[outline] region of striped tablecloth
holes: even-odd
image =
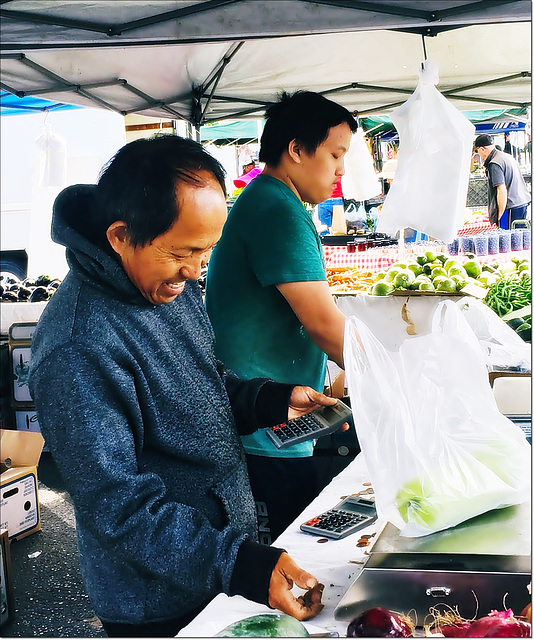
[[[489,219],[485,220],[483,219],[482,221],[464,224],[457,232],[457,236],[475,235],[486,231],[493,230],[497,229],[497,226],[489,222]]]
[[[327,269],[338,267],[353,267],[365,271],[385,271],[394,263],[401,260],[398,248],[372,248],[362,252],[348,253],[345,246],[330,246],[324,245],[323,249]],[[513,257],[530,259],[530,250],[523,250],[484,256],[476,256],[480,263],[503,262],[509,261]],[[435,245],[430,246],[422,245],[408,245],[405,250],[404,258],[412,258],[430,249],[437,253],[448,254],[446,245],[439,246]],[[458,257],[462,261],[466,258],[461,254]]]

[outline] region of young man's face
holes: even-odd
[[[114,240],[109,235],[114,225],[124,224],[119,222],[112,224],[107,235],[113,247],[120,256],[123,267],[131,280],[148,301],[156,305],[170,302],[183,292],[187,280],[195,280],[199,278],[202,267],[207,264],[212,250],[220,238],[227,215],[226,201],[221,186],[211,173],[203,171],[198,174],[207,184],[201,187],[185,183],[180,184],[177,191],[178,217],[169,230],[144,246],[134,246],[129,242],[126,227],[116,227],[112,233]]]
[[[309,155],[302,147],[298,156],[299,162],[296,166],[295,175],[291,177],[302,200],[311,204],[317,204],[329,198],[336,183],[345,172],[344,163],[344,157],[348,150],[352,137],[352,133],[347,123],[343,123],[331,128],[325,141],[319,145],[313,155]]]

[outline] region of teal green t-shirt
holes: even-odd
[[[242,378],[269,377],[276,381],[310,386],[323,391],[327,355],[314,343],[276,286],[282,283],[326,280],[326,273],[320,240],[310,214],[296,195],[283,182],[263,174],[253,180],[243,191],[231,209],[220,240],[210,258],[206,288],[206,307],[215,332],[217,357]],[[262,429],[242,439],[247,453],[276,457],[303,457],[312,455],[314,445],[309,441],[279,451]]]

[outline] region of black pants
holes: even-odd
[[[193,611],[183,616],[167,621],[149,623],[136,625],[132,624],[112,623],[101,620],[104,629],[108,637],[175,637],[179,631],[193,620],[207,605],[208,601]]]
[[[252,490],[257,509],[259,541],[263,544],[270,545],[301,513],[333,478],[354,459],[354,455],[335,458],[331,454],[300,458],[275,458],[251,455],[246,455]]]

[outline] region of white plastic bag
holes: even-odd
[[[398,526],[403,536],[418,537],[448,528],[489,510],[524,502],[530,498],[530,447],[522,430],[499,412],[489,383],[487,370],[479,343],[456,305],[448,300],[439,303],[433,315],[430,334],[409,337],[395,350],[387,350],[365,324],[352,315],[346,320],[344,353],[346,377],[356,430],[375,493],[378,516]]]
[[[457,304],[471,328],[477,337],[484,351],[488,370],[514,369],[527,371],[531,371],[531,345],[527,343],[490,308],[478,299],[466,297],[459,300]]]
[[[444,242],[451,242],[462,225],[467,197],[475,126],[437,90],[438,77],[437,64],[426,60],[415,91],[406,102],[391,113],[391,119],[397,130],[400,141],[397,170],[383,205],[377,231],[393,235],[401,228],[410,227]]]
[[[381,194],[382,188],[374,167],[372,155],[369,150],[365,141],[362,129],[360,126],[354,135],[353,134],[349,149],[344,160],[345,168],[345,172],[341,179],[341,185],[344,198],[363,202]]]

